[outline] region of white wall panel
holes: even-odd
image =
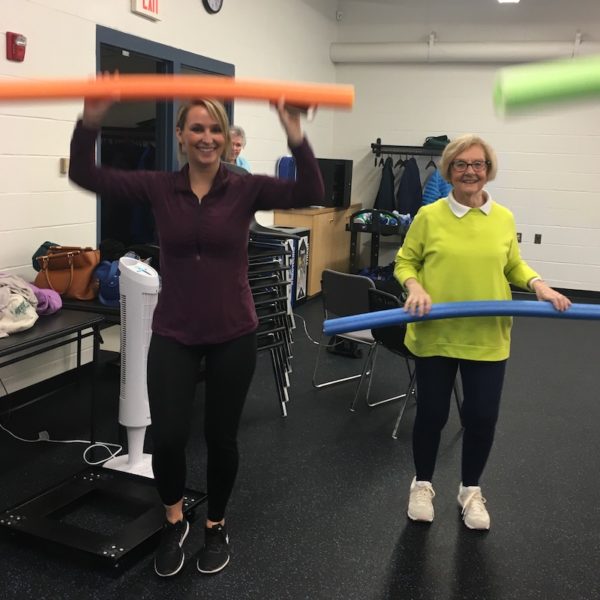
[[[373,64],[341,64],[337,66],[338,81],[356,85],[357,104],[351,115],[336,115],[334,137],[336,146],[355,161],[353,200],[371,206],[377,191],[381,170],[373,165],[370,143],[380,136],[385,144],[420,145],[426,136],[446,134],[452,138],[466,132],[478,133],[493,145],[499,156],[500,169],[498,179],[488,186],[495,199],[514,211],[518,229],[523,235],[522,254],[539,264],[544,276],[554,284],[577,289],[597,290],[599,285],[597,243],[600,233],[600,105],[596,100],[552,106],[504,119],[493,113],[492,88],[500,65]],[[387,0],[340,0],[339,9],[343,14],[336,41],[344,43],[427,42],[432,31],[438,42],[479,42],[483,44],[490,42],[575,42],[575,32],[581,32],[584,43],[600,40],[600,4],[593,0],[565,3],[560,0],[531,0],[510,6],[489,2],[426,0],[416,3]],[[542,233],[542,244],[533,245],[534,233]],[[393,258],[391,250],[387,249],[380,262]]]
[[[66,122],[72,125],[74,116],[81,112],[83,103],[79,100],[66,100],[46,103],[38,101],[8,102],[3,102],[0,106],[0,114],[2,118],[11,117],[31,117],[38,121],[41,119],[49,121],[56,120]],[[0,81],[15,81],[17,77],[8,77],[0,74]],[[7,122],[3,121],[2,130]],[[33,140],[29,140],[30,145]],[[25,123],[22,119],[21,124]]]
[[[554,279],[561,282],[561,285],[568,289],[579,290],[600,291],[600,267],[596,266],[583,265],[578,262],[570,263],[560,263],[537,260],[530,260],[529,263],[532,268],[544,275],[545,280]]]
[[[15,230],[40,229],[66,225],[95,222],[96,216],[96,206],[95,195],[91,193],[85,193],[72,189],[61,191],[48,191],[33,193],[26,193],[0,194],[0,202],[5,206],[19,206],[19,210],[7,211],[6,215],[0,221],[0,232]]]
[[[59,174],[59,156],[41,156],[37,155],[21,156],[4,156],[0,157],[0,177],[3,192],[14,194],[28,192],[54,192],[67,191],[71,189],[70,185],[67,179]]]
[[[35,357],[27,359],[4,368],[0,371],[0,375],[9,394],[22,388],[24,383],[31,385],[45,380],[67,370],[74,369],[77,365],[77,359],[76,352],[71,348],[75,348],[75,343],[61,348],[55,349]],[[90,339],[82,340],[81,365],[92,361],[93,351]],[[89,402],[88,398],[84,396],[83,401]]]
[[[391,0],[340,0],[339,8],[343,15],[338,42],[427,42],[430,32],[436,32],[438,40],[451,42],[488,41],[574,41],[576,31],[581,31],[587,41],[600,41],[600,34],[597,24],[600,19],[600,4],[595,0],[578,0],[572,3],[561,0],[523,0],[519,6],[498,4],[495,0],[425,0],[413,1]]]
[[[519,230],[533,242],[533,233],[542,233],[542,244],[533,246],[532,257],[545,264],[544,277],[556,286],[569,287],[576,280],[578,289],[598,289],[600,282],[595,279],[600,261],[594,240],[600,237],[600,105],[571,106],[501,120],[494,112],[490,96],[497,66],[383,65],[338,65],[338,81],[355,84],[357,101],[353,113],[336,115],[335,138],[337,148],[355,161],[353,179],[353,201],[372,207],[382,173],[380,167],[375,167],[370,145],[379,136],[384,144],[421,145],[427,136],[445,134],[452,138],[467,131],[480,135],[493,145],[499,157],[500,168],[497,179],[488,185],[493,198],[513,211]],[[564,264],[554,267],[560,260],[560,250],[568,254],[567,264],[577,264],[577,257],[584,255],[579,266],[589,275],[565,276]],[[383,253],[380,262],[394,257]],[[523,254],[528,260],[530,253],[524,248]]]

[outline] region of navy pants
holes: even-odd
[[[252,333],[221,344],[189,346],[156,334],[152,335],[148,356],[148,388],[152,425],[153,454],[152,463],[157,489],[164,505],[174,505],[183,497],[186,475],[186,447],[191,431],[194,398],[202,358],[206,359],[205,378],[204,434],[207,447],[207,483],[208,501],[207,518],[212,521],[219,521],[224,518],[225,511],[237,474],[239,459],[237,436],[241,414],[256,365],[256,334]]]
[[[455,378],[460,368],[463,393],[462,417],[464,426],[461,470],[463,486],[478,486],[479,482],[492,447],[498,414],[506,365],[506,361],[475,361],[435,356],[416,359],[417,394],[417,409],[413,432],[413,452],[417,480],[432,481],[442,431],[448,419]]]

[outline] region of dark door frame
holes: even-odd
[[[166,73],[179,74],[185,69],[189,69],[208,74],[230,76],[235,76],[235,65],[179,49],[99,25],[96,25],[96,72],[101,70],[101,45],[107,45],[148,56],[162,63]],[[179,169],[176,148],[174,142],[174,127],[175,105],[173,101],[157,103],[157,117],[156,121],[157,139],[164,140],[164,146],[160,150],[164,158],[163,162],[168,170]],[[97,241],[100,236],[100,202],[97,202]],[[233,103],[228,103],[226,107],[229,119],[233,124]]]

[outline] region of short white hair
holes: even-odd
[[[492,147],[480,137],[472,134],[466,134],[457,138],[448,144],[444,150],[440,161],[439,170],[444,179],[449,182],[451,181],[450,171],[452,167],[453,160],[460,154],[474,145],[478,145],[483,148],[486,160],[490,163],[486,171],[488,181],[494,180],[497,174],[498,164],[496,153]]]
[[[242,141],[242,145],[245,146],[246,144],[246,135],[244,130],[241,126],[232,125],[230,128],[230,136],[231,138],[236,137],[241,137]]]

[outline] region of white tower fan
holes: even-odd
[[[127,431],[128,454],[120,455],[104,463],[105,467],[153,478],[151,455],[142,453],[146,429],[151,423],[147,389],[147,357],[151,334],[151,323],[160,288],[160,280],[157,271],[145,263],[135,258],[122,257],[119,262],[120,275],[119,280],[121,327],[121,354],[119,422]]]

